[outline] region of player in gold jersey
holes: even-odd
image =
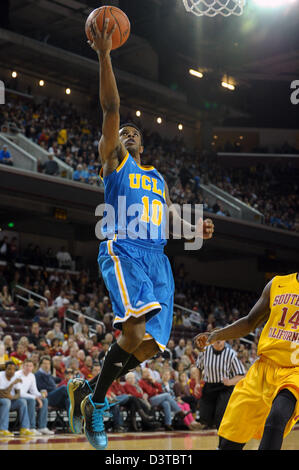
[[[219,436],[219,450],[241,450],[251,438],[261,439],[259,450],[277,450],[281,449],[283,438],[288,434],[299,419],[299,274],[295,273],[284,276],[276,276],[266,285],[261,296],[248,315],[228,326],[210,333],[201,333],[194,339],[197,346],[201,351],[208,345],[220,340],[228,340],[244,337],[261,325],[265,322],[258,344],[258,360],[252,365],[243,379],[236,385],[229,401],[218,432]]]

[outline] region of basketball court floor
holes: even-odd
[[[207,431],[191,432],[190,431],[162,432],[149,433],[147,432],[116,434],[109,434],[109,442],[108,451],[126,451],[130,450],[135,451],[148,450],[177,451],[193,451],[200,450],[211,451],[216,450],[218,441],[216,431],[211,431]],[[62,434],[58,434],[50,437],[43,437],[28,438],[24,437],[4,438],[0,438],[0,450],[42,450],[53,451],[58,450],[62,451],[67,450],[75,451],[82,450],[94,450],[86,440],[84,435]],[[299,424],[292,431],[286,438],[283,444],[282,450],[299,450]],[[244,450],[257,450],[259,442],[252,439],[246,446]]]

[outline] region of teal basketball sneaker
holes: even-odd
[[[99,450],[103,450],[107,448],[108,443],[108,439],[107,435],[105,431],[104,421],[104,417],[109,417],[111,416],[109,412],[110,406],[109,402],[106,398],[104,403],[94,403],[92,400],[92,394],[88,394],[84,399],[81,404],[81,411],[84,421],[84,432],[89,442],[95,449]]]

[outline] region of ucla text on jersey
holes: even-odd
[[[138,164],[128,152],[126,156],[116,170],[103,179],[105,188],[105,213],[101,225],[104,238],[113,239],[116,233],[119,239],[143,240],[147,242],[162,245],[166,245],[166,228],[167,208],[165,198],[165,181],[161,174],[152,166],[145,167]],[[102,178],[102,169],[100,175]]]

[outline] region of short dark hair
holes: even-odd
[[[9,365],[12,365],[16,367],[17,368],[16,364],[12,361],[6,361],[5,364],[5,371]]]
[[[40,365],[42,364],[44,360],[48,360],[48,361],[52,362],[51,360],[51,356],[47,355],[45,355],[41,357],[40,360]]]
[[[127,127],[132,127],[138,131],[140,135],[141,139],[141,143],[143,146],[143,134],[139,127],[134,123],[132,122],[129,122],[122,124],[119,129],[119,131],[124,128]]]

